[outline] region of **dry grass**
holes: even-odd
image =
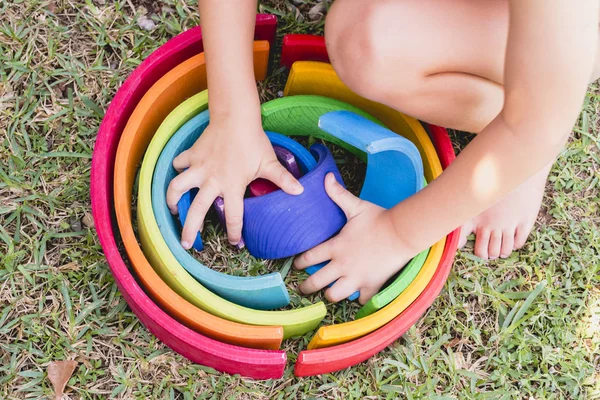
[[[600,173],[598,110],[600,90],[593,84],[571,142],[553,170],[538,225],[527,247],[507,260],[483,264],[467,251],[459,255],[445,290],[424,318],[393,346],[359,366],[338,373],[305,379],[294,379],[290,364],[282,380],[258,382],[225,375],[189,362],[159,343],[138,321],[120,295],[104,259],[90,219],[89,174],[92,149],[101,118],[117,88],[140,61],[170,37],[198,23],[194,4],[176,0],[152,1],[120,0],[42,0],[0,2],[0,399],[53,397],[45,370],[52,360],[75,359],[80,363],[66,389],[71,398],[355,398],[600,398],[600,239],[598,201]],[[280,16],[280,32],[322,32],[322,17],[312,21],[307,14],[317,2],[280,0],[261,7]],[[237,272],[267,270],[280,267],[233,256],[217,229],[208,235],[208,243],[219,250],[202,256],[226,262]],[[264,101],[276,96],[286,76],[280,70],[260,87]],[[341,305],[330,308],[326,323],[350,318],[356,306]],[[307,337],[284,343],[292,362],[299,349],[306,347]],[[351,162],[342,166],[350,183],[360,181],[360,169]],[[149,16],[156,26],[149,32],[137,25],[140,14]],[[286,280],[292,289],[302,276],[294,272]],[[542,282],[546,284],[533,301],[532,291]],[[293,305],[311,300],[292,295]]]

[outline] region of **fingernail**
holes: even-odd
[[[327,174],[326,178],[328,183],[335,183],[336,181],[334,174],[331,172]]]
[[[293,183],[291,187],[293,191],[299,194],[303,192],[303,187],[300,183],[296,182],[294,183]]]
[[[191,247],[189,243],[186,241],[182,241],[181,244],[183,248],[187,250],[188,249]]]

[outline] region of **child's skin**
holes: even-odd
[[[388,211],[357,198],[328,177],[324,184],[330,196],[345,212],[349,220],[339,235],[296,258],[295,267],[300,269],[327,260],[332,262],[301,284],[300,290],[307,294],[321,289],[337,278],[338,282],[326,291],[326,298],[334,303],[360,289],[362,305],[377,292],[382,285],[410,259],[461,225],[461,247],[472,232],[476,235],[475,254],[483,259],[509,256],[513,250],[523,246],[538,214],[549,169],[564,145],[579,114],[588,83],[600,76],[598,53],[600,0],[336,0],[328,13],[324,32],[331,62],[341,79],[355,92],[424,121],[450,128],[479,133],[445,172],[423,190]],[[303,188],[279,163],[261,127],[260,106],[252,69],[252,44],[256,0],[199,0],[207,67],[211,123],[196,144],[173,162],[178,170],[188,169],[173,180],[166,197],[170,208],[175,214],[179,197],[193,187],[200,187],[182,234],[182,246],[189,248],[215,196],[224,196],[229,242],[236,244],[241,236],[244,188],[259,176],[271,180],[288,193],[299,194]]]

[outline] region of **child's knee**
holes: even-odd
[[[336,0],[328,14],[325,27],[325,36],[327,47],[331,62],[341,80],[351,89],[360,95],[379,102],[385,102],[393,91],[394,97],[398,97],[398,85],[402,89],[400,94],[405,93],[410,97],[410,91],[416,81],[412,78],[415,67],[414,63],[405,62],[402,52],[403,42],[410,36],[390,38],[385,34],[385,25],[394,22],[398,16],[386,16],[386,2],[375,0]],[[391,81],[395,87],[390,87]]]

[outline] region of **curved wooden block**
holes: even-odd
[[[441,165],[430,139],[425,131],[418,121],[386,106],[366,99],[353,92],[342,83],[330,64],[307,61],[298,61],[292,65],[284,92],[284,96],[307,95],[316,95],[330,97],[350,104],[377,118],[387,128],[410,140],[419,150],[424,166],[425,179],[429,182],[442,171]]]
[[[329,172],[333,172],[339,183],[344,184],[331,153],[322,144],[314,144],[310,150],[318,162],[316,167],[305,174],[299,181],[304,187],[303,193],[298,195],[290,195],[280,190],[262,196],[245,199],[245,206],[243,231],[249,251],[256,257],[268,259],[277,259],[299,254],[314,247],[328,239],[338,232],[346,222],[346,218],[343,212],[331,199],[326,193],[324,185],[325,177]]]
[[[460,230],[458,229],[448,235],[440,264],[434,276],[426,288],[419,296],[405,311],[383,327],[359,339],[341,345],[315,350],[306,350],[299,353],[295,368],[295,376],[309,376],[337,371],[357,364],[366,360],[396,341],[426,312],[442,289],[450,271],[457,248]],[[431,130],[441,162],[445,169],[454,158],[454,153],[448,136],[445,130],[441,128]]]
[[[267,325],[284,326],[284,338],[303,334],[314,329],[327,313],[323,302],[299,309],[286,311],[266,311],[254,310],[234,304],[216,295],[198,282],[180,265],[164,240],[154,217],[151,204],[150,173],[147,168],[141,171],[138,198],[139,203],[138,210],[139,236],[145,251],[145,257],[139,248],[131,223],[131,209],[132,187],[135,177],[136,167],[158,127],[174,108],[196,92],[204,90],[206,82],[204,57],[202,53],[188,60],[171,70],[149,89],[134,111],[122,135],[115,165],[115,206],[122,237],[134,268],[141,268],[149,263],[169,286],[184,298],[198,307],[212,314],[232,321],[254,325]],[[162,134],[147,152],[144,164],[152,165],[149,156],[156,157],[173,132]]]
[[[166,72],[202,50],[200,28],[194,28],[177,36],[162,46],[138,66],[117,92],[106,113],[99,130],[95,144],[92,162],[90,191],[95,227],[101,245],[118,287],[130,307],[144,325],[160,340],[172,349],[194,362],[200,363],[224,372],[260,379],[278,378],[282,376],[287,357],[283,351],[266,351],[228,345],[203,335],[208,335],[221,341],[255,347],[278,348],[282,337],[282,327],[249,327],[216,318],[194,307],[167,287],[149,266],[149,274],[140,279],[152,295],[151,299],[139,285],[121,256],[115,238],[112,222],[113,208],[112,204],[113,170],[117,146],[123,129],[138,102],[150,87]],[[269,16],[267,22],[274,27],[275,19]],[[169,314],[159,307],[154,301],[160,304]],[[257,20],[257,30],[261,23]]]
[[[275,154],[278,160],[291,174],[293,176],[297,179],[301,178],[303,174],[300,167],[296,161],[294,154],[286,148],[279,146],[273,146]]]
[[[367,169],[365,178],[359,198],[389,209],[422,189],[424,181],[423,172],[423,164],[417,148],[412,142],[377,124],[363,117],[348,111],[334,111],[321,116],[319,120],[319,128],[338,138],[367,153]]]
[[[281,65],[282,65],[290,69],[295,61],[316,61],[329,63],[329,59],[325,43],[324,37],[305,34],[289,34],[284,36],[281,57]]]

